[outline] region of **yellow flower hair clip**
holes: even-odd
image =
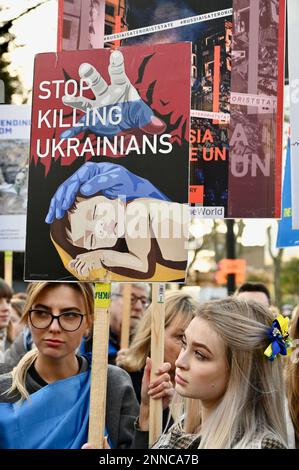
[[[289,355],[291,352],[291,342],[289,338],[288,326],[289,322],[289,318],[278,315],[276,319],[273,321],[272,325],[269,329],[268,334],[268,338],[270,339],[271,343],[263,353],[268,357],[270,361],[274,360],[278,354],[285,355]]]

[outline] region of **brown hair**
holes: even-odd
[[[0,298],[6,298],[9,300],[11,299],[13,295],[13,291],[10,286],[6,283],[4,279],[0,278]]]
[[[129,372],[133,372],[141,369],[145,366],[146,358],[150,353],[151,335],[151,306],[150,306],[138,324],[135,335],[129,348],[125,353],[120,365]],[[170,291],[166,293],[165,300],[165,323],[164,327],[167,328],[172,322],[180,317],[185,321],[185,327],[187,327],[196,314],[197,304],[196,300],[191,296],[181,291]]]
[[[0,298],[5,298],[9,300],[11,299],[13,295],[13,291],[10,286],[6,283],[4,279],[0,278]],[[13,325],[11,321],[12,320],[10,320],[6,329],[8,341],[13,342],[14,338],[14,334]]]

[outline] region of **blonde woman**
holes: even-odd
[[[153,448],[194,448],[217,449],[240,448],[287,448],[287,438],[281,358],[277,356],[274,360],[270,360],[264,353],[276,338],[272,314],[268,308],[252,301],[247,302],[232,298],[204,303],[199,308],[196,316],[187,327],[182,342],[182,348],[176,363],[175,388],[176,396],[172,403],[172,411],[175,421],[172,427],[160,437]],[[147,381],[144,379],[139,420],[136,425],[135,447],[146,447],[148,426]]]
[[[11,373],[0,375],[0,448],[61,449],[80,448],[87,440],[89,408],[90,374],[90,358],[76,353],[83,337],[91,329],[93,318],[93,290],[90,284],[37,282],[29,286],[27,299],[21,320],[29,326],[36,347],[25,355]],[[114,366],[109,366],[108,375],[106,414],[106,432],[111,447],[124,448],[130,447],[133,435],[133,423],[138,411],[138,405],[130,379],[126,372]]]
[[[290,334],[292,341],[292,345],[294,346],[295,350],[289,360],[286,370],[287,397],[288,399],[289,410],[295,433],[296,444],[296,448],[299,448],[299,366],[298,355],[299,333],[299,310],[298,305],[293,311],[291,323]]]
[[[165,300],[165,332],[164,355],[164,361],[170,364],[170,368],[168,371],[171,380],[174,384],[175,370],[175,362],[181,350],[181,344],[184,332],[190,322],[195,316],[197,305],[196,301],[189,295],[180,291],[172,291],[166,293]],[[140,402],[141,383],[144,369],[146,363],[146,359],[150,354],[151,332],[151,308],[149,308],[139,322],[136,333],[128,350],[120,351],[117,357],[117,364],[126,370],[130,374],[138,401]]]

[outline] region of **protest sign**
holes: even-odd
[[[222,207],[225,214],[227,206],[228,165],[229,157],[228,141],[229,101],[231,65],[231,52],[232,12],[232,1],[223,1],[197,2],[190,0],[183,3],[159,1],[149,1],[146,5],[134,0],[129,0],[121,22],[123,26],[122,32],[104,36],[105,44],[109,44],[116,40],[121,40],[122,45],[158,43],[192,40],[191,95],[191,101],[190,168],[189,202],[207,207]]]
[[[28,166],[29,152],[30,124],[31,107],[27,105],[0,105],[0,147],[1,151],[0,158],[0,250],[24,251],[25,247],[26,215],[27,201]]]
[[[232,70],[231,83],[231,113],[229,139],[230,155],[228,194],[228,217],[279,218],[281,213],[281,175],[283,120],[284,55],[285,0],[262,1],[258,2],[254,0],[233,0],[234,17],[233,22]]]
[[[144,45],[120,49],[113,52],[109,50],[69,51],[56,54],[41,54],[36,57],[34,78],[28,214],[25,276],[27,280],[46,279],[50,280],[73,279],[103,281],[109,272],[110,280],[147,280],[163,282],[184,279],[187,260],[188,216],[188,178],[190,94],[190,43]]]

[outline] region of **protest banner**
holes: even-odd
[[[180,4],[163,0],[148,2],[145,7],[135,0],[128,0],[121,33],[105,35],[105,43],[120,39],[123,44],[170,42],[180,40],[192,40],[192,84],[190,174],[190,203],[203,206],[203,217],[211,217],[211,207],[223,208],[224,217],[280,217],[280,209],[282,136],[282,122],[285,1],[257,2],[248,0],[196,2],[188,0]],[[247,121],[251,126],[245,126],[247,147],[238,130]],[[232,58],[232,5],[234,12],[234,45]],[[234,156],[230,156],[229,138],[233,146]],[[230,121],[230,109],[234,109],[233,120]],[[230,125],[230,138],[227,132]]]
[[[123,14],[121,23],[123,27],[121,32],[104,36],[105,44],[109,44],[116,40],[120,40],[122,45],[158,43],[169,43],[177,41],[192,41],[191,96],[191,101],[190,168],[189,202],[210,207],[218,206],[223,208],[223,216],[226,212],[227,204],[228,164],[229,158],[227,131],[229,119],[229,101],[231,62],[230,52],[231,48],[232,14],[232,1],[222,1],[197,2],[189,0],[183,3],[159,1],[150,1],[145,5],[135,0],[129,0]]]
[[[290,97],[290,151],[290,162],[292,190],[291,194],[292,200],[292,230],[299,230],[299,201],[298,186],[299,164],[299,123],[298,119],[299,113],[298,87],[299,83],[299,66],[297,58],[297,46],[299,21],[298,17],[299,13],[299,7],[298,2],[292,0],[288,0],[288,49],[289,75]]]
[[[232,71],[231,80],[231,114],[229,134],[230,160],[229,168],[228,217],[279,218],[281,213],[281,176],[283,121],[284,54],[285,10],[285,0],[260,1],[250,0],[233,0],[233,7],[234,16],[233,21]]]
[[[0,105],[0,147],[1,151],[0,158],[0,250],[19,251],[21,252],[25,250],[25,240],[27,197],[28,168],[29,150],[30,128],[30,120],[31,108],[27,105]]]
[[[88,281],[104,281],[108,271],[112,281],[184,281],[187,260],[188,209],[184,203],[188,203],[188,162],[189,144],[188,139],[190,100],[190,43],[136,46],[112,52],[107,49],[40,54],[36,57],[33,103],[27,234],[25,276],[27,280],[78,279]],[[35,211],[37,202],[36,193],[38,197],[39,212]],[[44,257],[49,261],[45,267]]]
[[[278,229],[277,240],[276,244],[277,248],[281,248],[295,246],[299,246],[299,230],[294,230],[292,227],[293,208],[292,207],[292,184],[293,184],[291,176],[291,150],[292,152],[291,148],[290,137],[288,140],[285,166],[283,186],[282,199],[282,218],[278,222]]]
[[[104,28],[105,2],[104,0],[75,0],[70,1],[64,0],[58,0],[58,20],[57,43],[57,50],[83,50],[103,47]]]

